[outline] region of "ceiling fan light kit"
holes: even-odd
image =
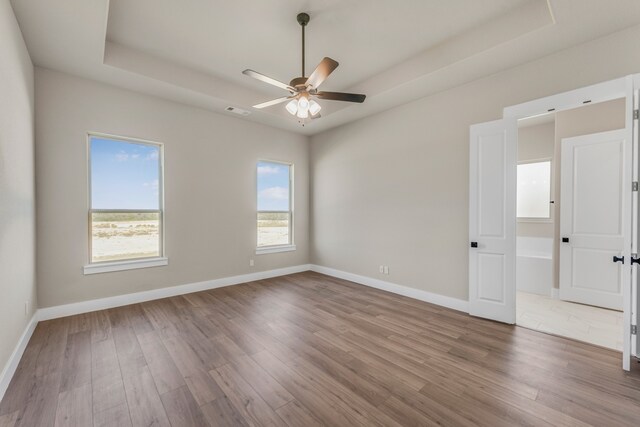
[[[338,62],[328,57],[324,58],[309,77],[305,77],[305,28],[311,19],[307,13],[299,13],[296,18],[302,29],[302,77],[293,78],[288,85],[250,69],[243,70],[243,74],[285,90],[289,91],[289,96],[284,97],[254,105],[254,108],[260,109],[287,102],[285,109],[292,115],[296,116],[304,125],[304,120],[308,118],[320,118],[321,105],[314,98],[327,100],[363,103],[367,95],[336,92],[324,92],[316,90],[338,66]]]

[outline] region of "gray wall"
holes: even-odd
[[[45,307],[171,286],[308,263],[308,142],[306,137],[204,110],[175,103],[36,67],[36,122],[38,294],[40,306]],[[90,131],[136,137],[165,143],[165,238],[169,266],[84,276],[81,270],[88,260],[86,133]],[[259,158],[294,162],[295,166],[295,235],[297,251],[256,256],[256,163]],[[249,258],[255,258],[255,267],[249,267]]]
[[[554,122],[550,122],[537,125],[518,128],[518,161],[528,161],[548,158],[552,159],[552,168],[554,164],[555,126]],[[517,225],[517,235],[529,237],[553,238],[554,234],[553,214],[550,222],[541,222],[518,220]],[[555,176],[553,169],[551,175],[551,200],[554,200],[553,188],[553,184]]]
[[[37,306],[35,283],[35,235],[34,147],[34,104],[33,67],[9,2],[2,0],[0,6],[0,236],[0,370],[4,367]],[[29,310],[25,313],[25,304],[29,300]]]
[[[501,118],[504,107],[615,78],[640,71],[640,52],[635,42],[640,36],[640,26],[631,28],[480,80],[433,95],[312,137],[311,157],[313,198],[311,214],[312,262],[318,264],[464,300],[468,299],[468,203],[469,125]],[[390,266],[389,276],[377,273],[380,263]]]

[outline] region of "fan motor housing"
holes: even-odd
[[[305,86],[306,80],[307,82],[307,77],[297,77],[293,79],[292,79],[290,83],[290,86],[295,87],[301,86]]]

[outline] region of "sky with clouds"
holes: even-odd
[[[95,137],[91,137],[91,192],[93,209],[159,209],[159,160],[160,148],[156,146],[118,141]]]
[[[156,146],[119,141],[96,137],[91,137],[91,192],[93,209],[159,209],[159,159],[160,148]],[[289,165],[269,162],[258,162],[257,169],[258,210],[269,211],[289,211]]]
[[[259,162],[257,168],[257,174],[258,180],[257,184],[258,194],[258,210],[263,211],[289,211],[289,166],[283,164],[267,162]]]

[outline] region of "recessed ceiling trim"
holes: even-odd
[[[367,93],[367,103],[342,109],[338,103],[323,105],[322,118],[300,129],[283,110],[255,111],[245,119],[304,134],[314,134],[477,79],[554,54],[574,46],[615,33],[640,23],[640,2],[629,0],[606,2],[599,0],[488,0],[480,5],[474,0],[457,0],[443,7],[440,2],[409,0],[394,5],[397,16],[415,16],[417,23],[412,37],[391,38],[406,28],[406,20],[390,19],[385,2],[363,14],[362,6],[368,0],[329,0],[308,5],[316,19],[313,29],[331,36],[310,38],[308,63],[318,63],[320,54],[328,55],[342,63],[342,71],[332,83],[332,90]],[[10,0],[34,65],[94,80],[173,101],[221,112],[230,104],[249,110],[251,105],[277,96],[279,92],[242,78],[241,71],[248,63],[275,78],[283,79],[298,68],[298,41],[290,38],[300,27],[281,11],[300,11],[296,0],[284,0],[279,10],[260,3],[248,13],[234,2],[204,3],[193,0],[176,3],[171,0],[92,0]],[[408,41],[414,51],[422,46],[431,47],[402,61],[396,44],[388,43],[388,39]],[[368,49],[365,61],[350,61],[363,47]],[[209,43],[214,43],[219,54],[205,56]],[[194,25],[207,22],[217,16],[220,26]],[[269,46],[279,46],[281,54],[273,56]],[[124,30],[126,45],[115,43]],[[231,19],[235,14],[246,19],[240,21]],[[420,31],[435,27],[438,31]]]
[[[504,43],[514,40],[524,35],[553,24],[553,18],[548,5],[546,1],[535,1],[521,6],[491,21],[480,25],[443,43],[425,51],[421,54],[367,80],[351,88],[351,90],[368,92],[372,96],[391,90],[398,86],[436,72],[471,57],[478,55]]]
[[[528,33],[552,24],[553,19],[546,1],[535,1],[522,5],[491,21],[478,26],[443,43],[415,57],[353,87],[353,91],[370,93],[369,103],[373,103],[376,95],[397,89],[426,76],[448,68],[452,65]],[[256,102],[256,92],[234,83],[145,53],[110,41],[105,41],[104,64],[142,75],[217,99],[223,102],[235,104],[247,109]],[[323,121],[333,114],[345,109],[352,109],[351,105],[330,104],[323,108]],[[289,117],[280,109],[264,109],[258,113],[284,118]],[[257,95],[261,102],[270,97],[265,91],[263,95]]]

